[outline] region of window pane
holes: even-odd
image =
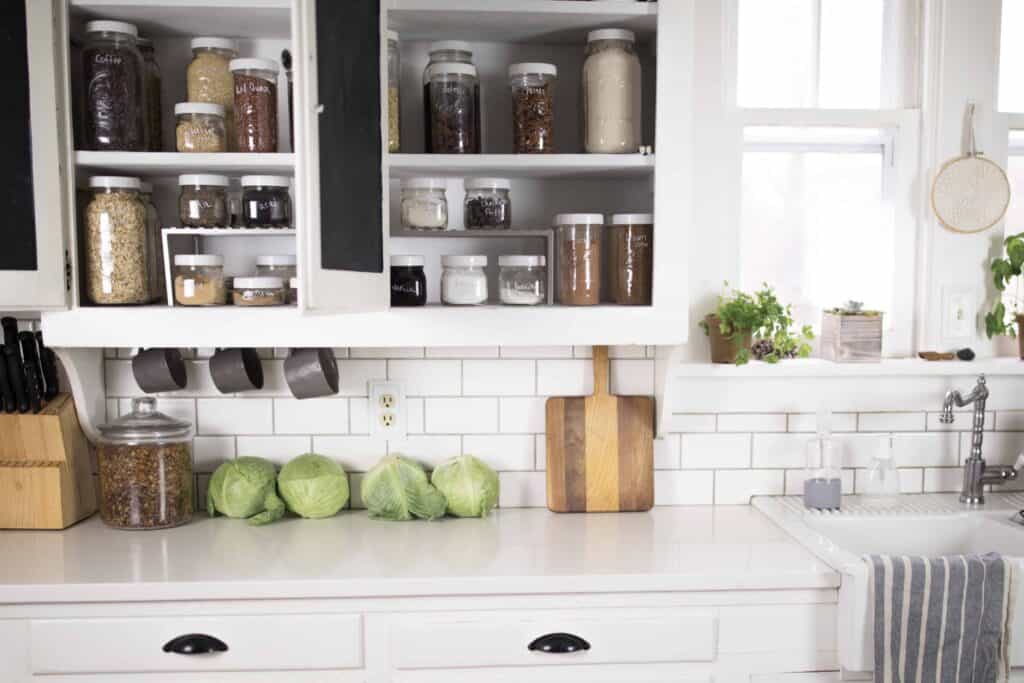
[[[1011,154],[1008,158],[1007,174],[1011,185],[1011,198],[1004,224],[1005,234],[1010,235],[1024,232],[1024,156],[1017,154]],[[1011,142],[1013,137],[1011,133]]]
[[[818,106],[828,108],[850,108],[873,109],[879,107],[881,91],[883,0],[822,0],[821,57]]]
[[[746,152],[743,165],[740,287],[749,292],[766,282],[775,287],[782,302],[791,303],[796,321],[820,329],[821,311],[854,298],[870,308],[892,311],[894,294],[894,224],[892,208],[883,196],[883,153]]]
[[[1002,4],[1002,16],[1000,49],[998,102],[1000,112],[1024,112],[1024,41],[1018,39],[1024,29],[1024,3],[1020,0],[1004,0]]]

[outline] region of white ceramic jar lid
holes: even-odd
[[[527,74],[537,74],[557,76],[557,66],[549,63],[529,62],[511,64],[508,68],[508,76],[510,77]]]
[[[472,53],[472,48],[469,42],[454,40],[447,40],[443,41],[436,41],[431,43],[428,48],[428,52],[431,54],[444,51],[456,51]]]
[[[604,218],[603,214],[595,213],[569,213],[567,214],[558,214],[554,217],[553,226],[568,225],[604,225]]]
[[[486,267],[488,260],[487,255],[444,255],[442,258],[442,266],[447,267],[461,267],[465,268],[470,267]]]
[[[418,189],[445,189],[448,181],[444,178],[424,177],[416,177],[414,178],[405,178],[401,180],[401,188]]]
[[[546,257],[542,255],[503,255],[498,257],[498,265],[501,267],[540,267],[546,265]]]
[[[140,179],[136,177],[114,176],[93,176],[89,178],[89,188],[128,189],[139,190],[141,185]]]
[[[258,58],[240,58],[229,61],[229,70],[233,72],[244,70],[256,70],[269,71],[276,74],[279,70],[279,66],[277,62],[273,60]]]
[[[278,289],[283,288],[284,282],[282,278],[270,276],[262,276],[258,277],[238,277],[234,278],[233,285],[235,289]]]
[[[587,38],[587,43],[603,40],[620,40],[624,41],[635,42],[635,33],[631,30],[610,28],[596,30],[589,32]]]
[[[179,176],[179,186],[213,186],[226,187],[230,184],[227,176],[211,174],[184,174]]]
[[[237,44],[233,39],[221,37],[205,36],[193,38],[190,43],[191,49],[207,48],[216,49],[229,50],[233,52],[237,52]]]
[[[85,33],[108,32],[126,34],[138,38],[138,28],[133,24],[119,21],[103,20],[96,20],[85,23]]]
[[[278,255],[261,255],[256,257],[256,264],[259,266],[295,266],[297,263],[297,258],[295,255],[287,254],[282,254]]]
[[[477,70],[474,65],[460,62],[439,62],[430,65],[427,69],[425,75],[428,80],[437,75],[453,74],[477,77]]]
[[[223,256],[214,254],[179,254],[174,256],[174,265],[179,266],[223,266],[224,262]]]
[[[653,214],[647,213],[624,213],[622,214],[612,214],[611,221],[612,225],[653,225]]]
[[[198,114],[213,115],[225,117],[225,108],[221,105],[213,103],[193,102],[181,102],[175,104],[174,111],[175,115],[190,114]]]
[[[390,258],[390,265],[394,267],[423,267],[425,264],[425,260],[423,256],[419,255],[392,255]]]
[[[468,190],[491,189],[500,189],[509,190],[511,186],[509,179],[499,178],[477,177],[479,178],[467,178],[464,182],[464,189]]]
[[[291,178],[284,176],[256,175],[243,175],[240,180],[241,187],[256,187],[260,186],[279,187],[290,187],[291,183]]]

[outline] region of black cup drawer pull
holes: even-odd
[[[197,655],[218,652],[226,652],[228,648],[227,644],[215,637],[204,634],[185,634],[168,641],[163,647],[163,652],[187,655]]]
[[[531,651],[536,651],[545,653],[560,654],[570,653],[589,650],[591,646],[585,639],[570,633],[552,633],[550,634],[542,635],[531,642],[527,648]]]

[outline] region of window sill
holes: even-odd
[[[899,358],[885,359],[877,363],[837,363],[820,359],[795,359],[782,361],[776,364],[754,361],[741,366],[709,363],[682,363],[675,366],[674,375],[681,378],[789,378],[798,377],[819,378],[837,377],[942,376],[1005,375],[1024,375],[1024,362],[1015,357],[1001,357],[969,361],[927,361],[916,358]]]

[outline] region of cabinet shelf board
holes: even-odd
[[[184,236],[188,235],[206,237],[251,237],[294,236],[297,231],[293,228],[232,228],[228,227],[214,228],[181,228],[172,226],[162,229],[170,236]]]
[[[115,19],[136,24],[141,34],[150,37],[211,35],[235,37],[290,39],[291,0],[70,0],[71,12],[85,19]]]
[[[655,156],[635,154],[568,154],[534,155],[499,154],[461,155],[438,154],[392,154],[387,157],[391,178],[398,178],[427,175],[451,177],[463,177],[469,175],[497,175],[503,177],[550,178],[631,178],[649,176],[654,172]]]
[[[396,230],[391,231],[391,238],[409,238],[475,239],[479,238],[492,239],[546,239],[552,235],[553,231],[548,229],[473,230],[456,229],[440,230]]]
[[[251,174],[272,173],[292,176],[294,172],[295,156],[291,153],[248,154],[244,153],[216,153],[139,152],[76,151],[75,164],[78,169],[90,171],[118,172],[151,176],[170,176],[187,173],[228,173],[232,174],[247,173]]]
[[[463,39],[478,42],[553,43],[576,42],[584,44],[587,31],[608,27],[625,28],[635,31],[642,41],[654,34],[657,24],[658,4],[623,0],[609,0],[585,3],[572,0],[521,0],[517,2],[487,3],[476,0],[391,0],[388,16],[389,24],[405,40]]]

